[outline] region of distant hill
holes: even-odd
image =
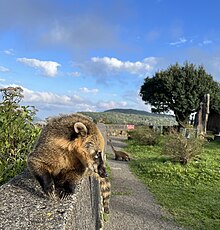
[[[33,122],[35,124],[41,125],[43,127],[45,124],[46,126],[46,120],[42,120],[42,119],[38,117],[34,117]]]
[[[141,115],[150,116],[161,116],[165,117],[163,116],[173,117],[172,115],[160,114],[156,114],[149,112],[141,110],[129,109],[125,109],[115,108],[117,109],[112,109],[104,111],[105,112],[114,112],[118,113],[131,114]]]
[[[140,110],[130,109],[125,109],[115,108],[117,109],[112,109],[104,111],[105,112],[114,112],[118,113],[131,114],[145,115],[147,116],[151,115],[152,116],[153,114],[149,112]]]
[[[162,125],[166,126],[175,125],[177,124],[175,119],[174,116],[169,115],[155,114],[144,111],[142,111],[131,109],[110,109],[112,110],[107,110],[103,112],[79,112],[81,113],[92,118],[95,122],[100,122],[108,124],[126,124],[145,125]]]

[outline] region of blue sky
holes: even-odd
[[[165,69],[170,65],[178,62],[182,64],[187,61],[204,66],[207,72],[211,74],[216,81],[220,81],[220,18],[219,13],[220,1],[216,0],[122,0],[33,0],[0,0],[0,87],[5,87],[11,85],[21,86],[24,91],[24,103],[35,106],[39,111],[37,115],[42,118],[61,113],[68,113],[80,111],[102,111],[113,108],[130,108],[150,111],[150,107],[144,104],[138,94],[145,77],[152,76],[158,70]]]

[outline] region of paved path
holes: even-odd
[[[184,229],[179,227],[174,223],[165,218],[165,214],[162,210],[160,206],[156,204],[154,199],[152,195],[146,188],[130,171],[128,167],[128,163],[123,161],[115,161],[113,156],[113,152],[108,144],[106,147],[106,152],[110,154],[110,160],[108,160],[112,173],[112,194],[110,204],[110,211],[109,220],[104,226],[104,230],[171,230],[177,230]],[[116,149],[122,148],[125,145],[120,138],[112,138],[112,142]]]

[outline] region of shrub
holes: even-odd
[[[171,157],[173,161],[179,162],[182,164],[186,164],[192,160],[193,158],[202,152],[202,148],[204,141],[201,139],[193,137],[189,138],[184,137],[181,133],[180,133],[175,132],[169,135],[168,135],[163,147],[162,152],[163,154]]]
[[[140,126],[142,127],[138,127],[134,130],[129,132],[129,137],[134,140],[138,143],[144,145],[151,145],[153,146],[159,143],[159,134],[153,131],[153,130],[146,126]]]
[[[35,108],[30,106],[23,106],[19,105],[23,97],[22,92],[23,90],[19,87],[7,87],[9,88],[0,89],[2,96],[3,100],[0,104],[0,184],[2,184],[22,171],[26,165],[26,159],[27,155],[30,151],[36,138],[40,132],[40,128],[35,126],[33,123],[33,117],[35,116],[36,112]]]

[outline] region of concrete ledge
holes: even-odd
[[[81,185],[76,188],[76,192],[70,199],[62,201],[53,201],[48,199],[43,193],[38,183],[30,174],[28,169],[21,174],[0,187],[0,229],[5,230],[18,230],[22,229],[35,230],[43,229],[44,230],[59,230],[66,229],[77,230],[100,229],[101,220],[100,219],[100,208],[99,183],[92,177],[91,181],[87,178],[83,180]]]

